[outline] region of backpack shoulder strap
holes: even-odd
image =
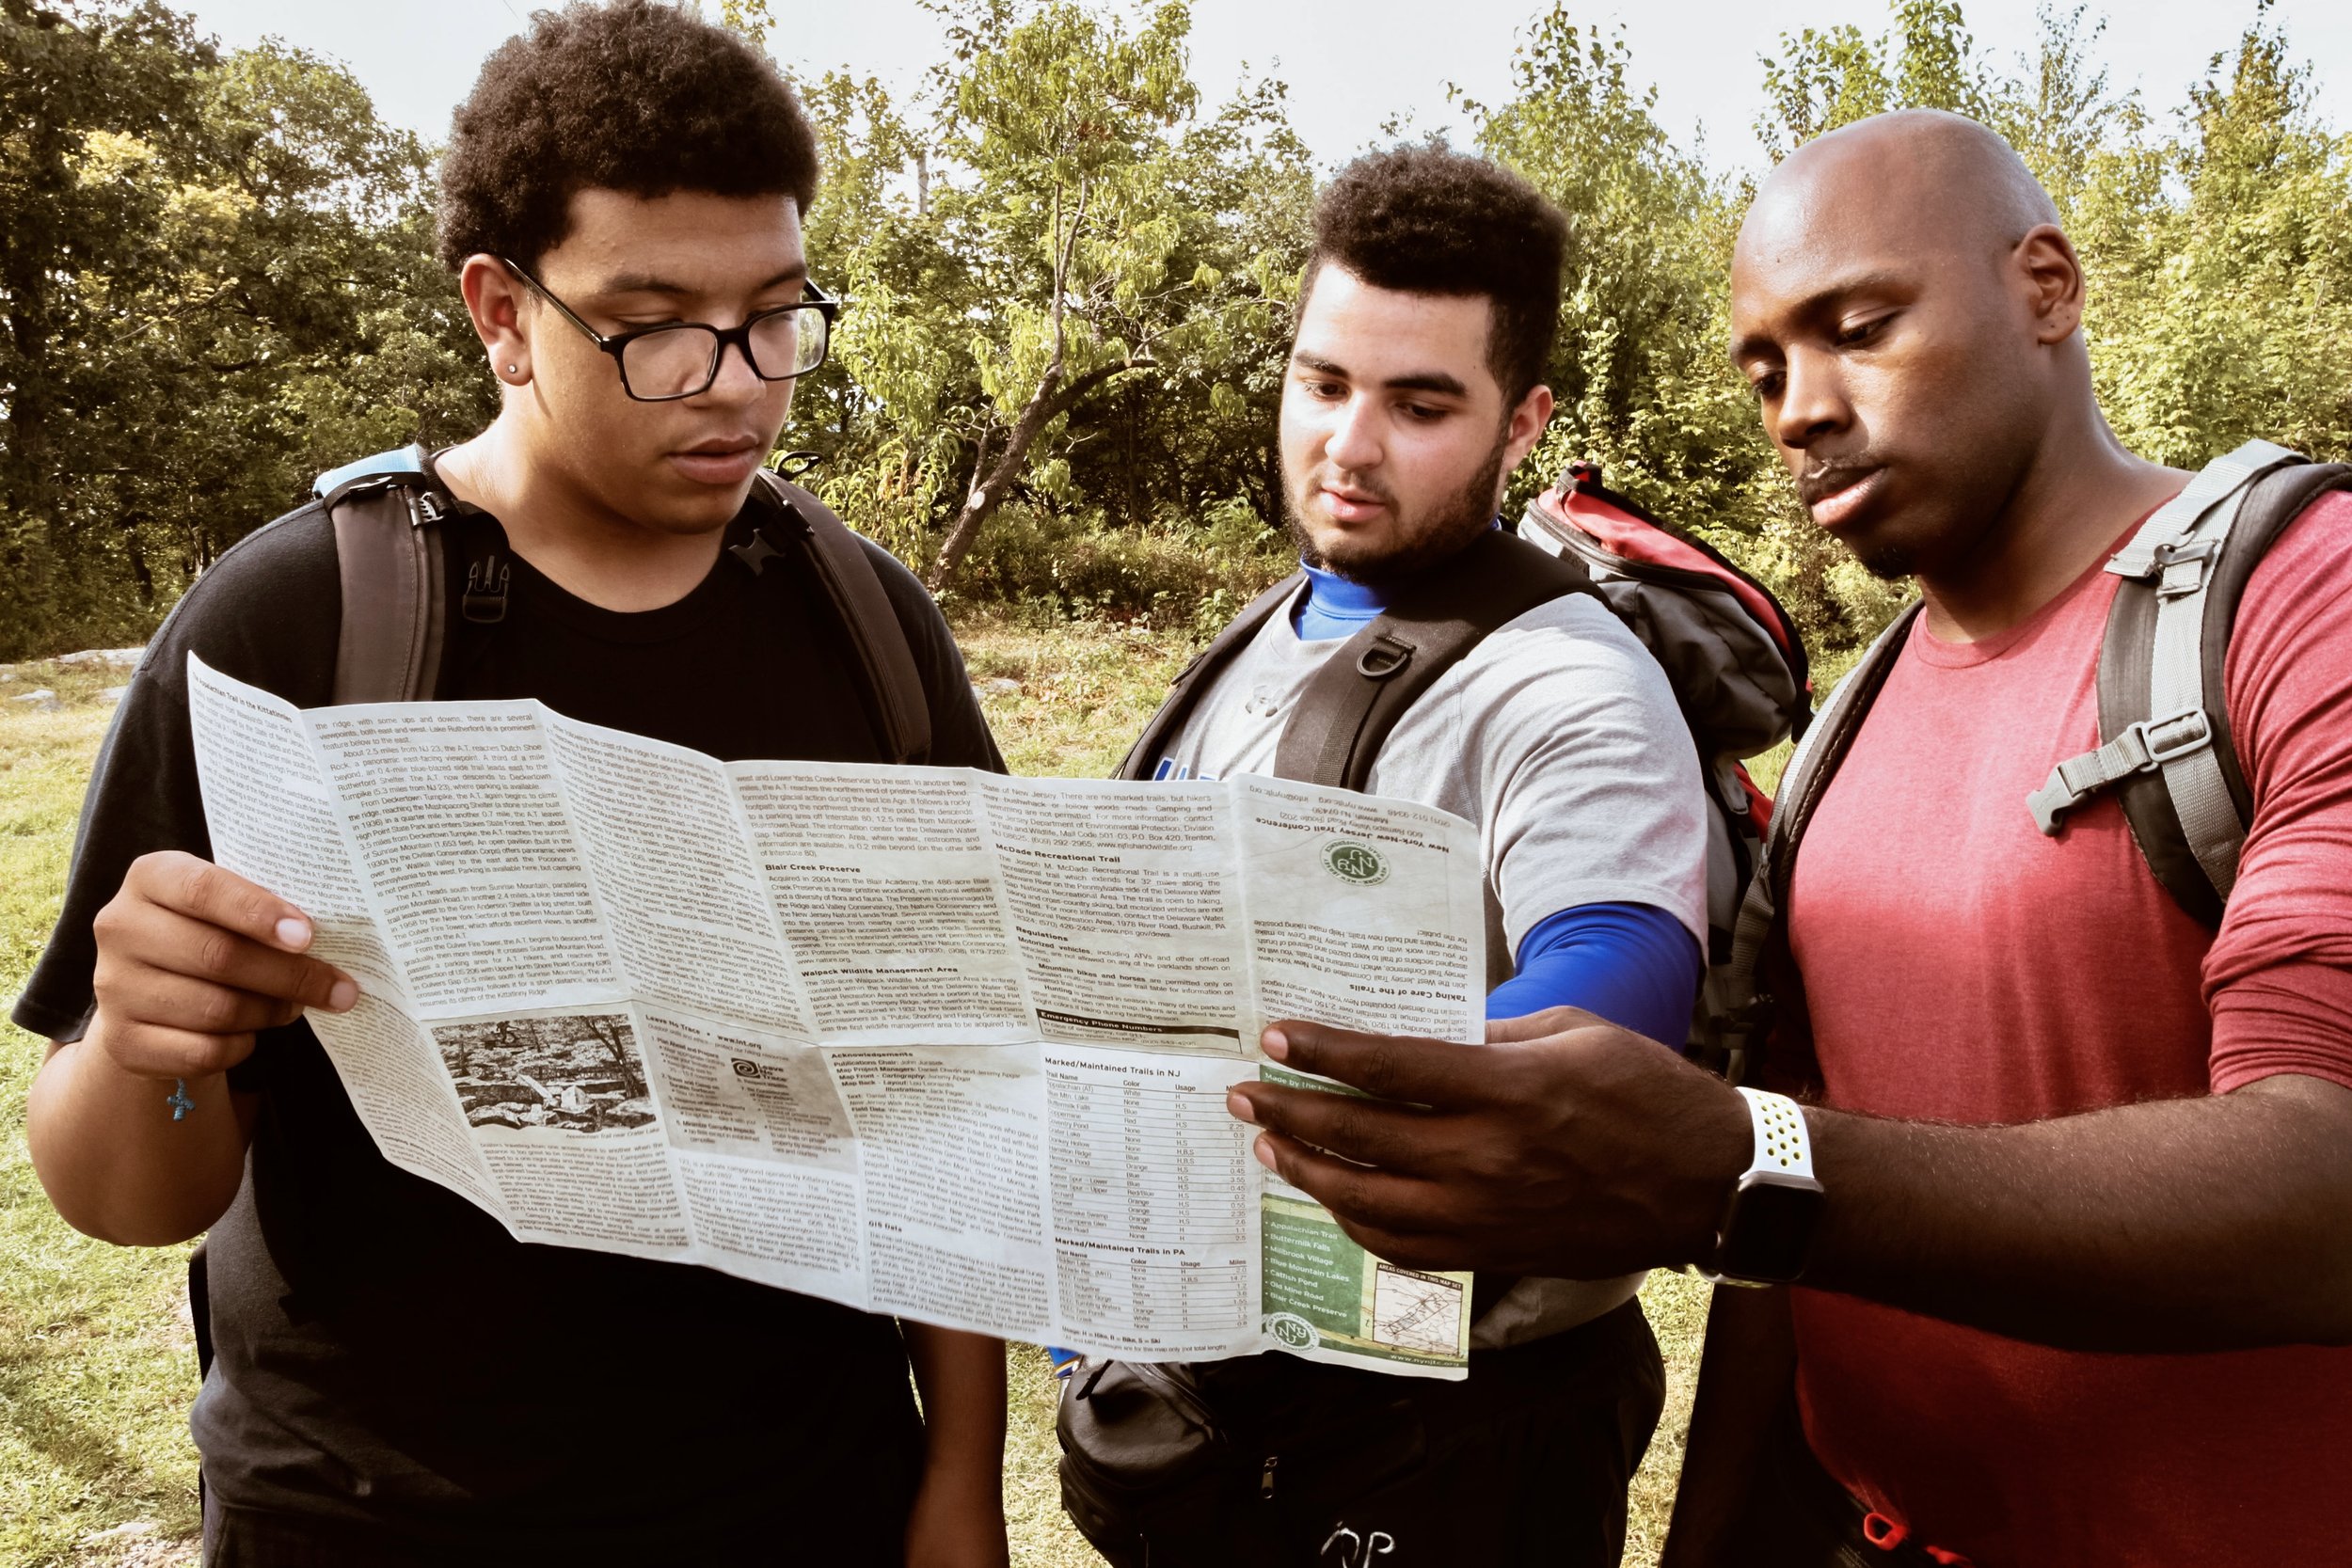
[[[1423,579],[1334,653],[1307,683],[1287,721],[1279,745],[1275,771],[1282,777],[1357,790],[1363,789],[1378,750],[1401,717],[1424,691],[1491,632],[1540,605],[1574,594],[1586,594],[1610,608],[1581,565],[1498,529],[1487,532]]]
[[[2249,579],[2276,539],[2318,494],[2352,483],[2352,469],[2312,465],[2286,449],[2256,440],[2206,467],[2174,500],[2154,514],[2106,569],[2122,578],[2103,638],[2099,670],[2101,747],[2059,764],[2027,801],[2043,833],[2061,832],[2065,814],[2106,788],[2115,788],[2137,844],[2152,872],[2186,911],[2210,927],[2220,922],[2251,813],[2251,797],[2233,740],[2225,698],[2226,656],[2237,607]]]
[[[1723,1060],[1705,1063],[1737,1085],[1771,1027],[1779,1006],[1764,987],[1768,959],[1786,940],[1783,923],[1795,861],[1806,828],[1907,642],[1922,605],[1915,600],[1880,634],[1829,698],[1796,746],[1780,778],[1774,806],[1735,927],[1721,1040]]]
[[[776,504],[791,532],[802,541],[816,576],[847,632],[865,675],[886,753],[897,763],[921,763],[929,759],[931,741],[930,701],[906,631],[861,541],[825,504],[808,491],[762,467],[757,479]]]
[[[1115,777],[1126,780],[1149,779],[1167,745],[1189,719],[1199,700],[1231,660],[1297,590],[1304,579],[1304,573],[1293,573],[1257,595],[1176,676],[1166,698],[1129,751]]]
[[[430,699],[440,672],[446,592],[440,523],[444,515],[421,446],[398,451],[383,453],[321,475],[314,488],[327,511],[335,538],[342,602],[332,702],[337,705]]]

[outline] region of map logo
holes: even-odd
[[[1388,862],[1377,850],[1369,846],[1355,841],[1340,840],[1329,844],[1324,850],[1323,863],[1330,873],[1344,880],[1365,886],[1376,885],[1386,880],[1391,873]]]
[[[1296,1314],[1285,1312],[1271,1315],[1265,1320],[1264,1330],[1284,1345],[1293,1349],[1311,1348],[1320,1344],[1320,1334],[1313,1324]]]

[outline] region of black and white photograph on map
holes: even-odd
[[[502,1019],[437,1026],[432,1031],[470,1124],[476,1127],[543,1128],[585,1134],[636,1131],[655,1124],[658,1115],[648,1091],[644,1064],[630,1019],[626,1014],[586,1013]]]

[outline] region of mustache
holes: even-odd
[[[1327,485],[1370,497],[1381,504],[1393,507],[1396,499],[1387,486],[1371,482],[1343,478],[1343,471],[1325,468],[1311,475],[1301,492],[1301,499],[1311,496]]]
[[[1796,479],[1802,500],[1809,507],[1826,497],[1849,486],[1884,466],[1873,456],[1864,455],[1825,460],[1808,467]]]

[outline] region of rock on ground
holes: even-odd
[[[57,656],[52,662],[64,667],[99,666],[127,668],[135,668],[145,651],[140,647],[85,650]]]

